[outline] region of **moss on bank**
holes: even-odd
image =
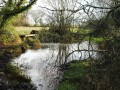
[[[40,44],[40,39],[39,41],[36,37],[35,39],[28,37],[30,38],[25,38],[27,39],[23,40],[23,43],[27,45],[27,48],[35,49],[39,49],[41,47]]]
[[[0,46],[7,46],[20,45],[22,42],[18,34],[14,29],[8,30],[4,29],[6,30],[1,30],[0,33]]]

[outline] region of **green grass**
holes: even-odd
[[[84,68],[89,66],[88,62],[78,62],[74,63],[71,63],[70,65],[70,69],[64,72],[64,78],[68,78],[66,77],[73,78],[78,78],[82,77],[85,73],[85,72]]]
[[[19,26],[21,27],[15,27],[16,31],[20,34],[28,34],[32,31],[30,30],[41,30],[45,29],[48,30],[50,28],[48,27],[25,27]],[[81,34],[86,34],[90,32],[92,30],[85,29],[85,30],[77,28],[71,28],[70,30],[75,33],[77,32]]]
[[[31,34],[29,33],[33,30],[39,30],[48,29],[48,27],[24,27],[20,26],[22,27],[15,27],[15,28],[19,35],[22,34]]]
[[[68,38],[70,38],[70,40],[73,40],[73,42],[77,40],[80,40],[82,37],[81,37],[81,34],[85,35],[91,32],[91,30],[88,29],[80,29],[75,27],[75,28],[72,28],[70,29],[72,31],[73,34],[76,34],[80,36],[79,38],[78,37],[76,38],[76,37],[69,36],[69,32],[67,38],[65,37],[67,40],[64,42],[69,41]],[[21,27],[15,27],[16,31],[18,32],[19,35],[30,34],[30,33],[32,30],[40,30],[41,31],[41,30],[48,30],[49,29],[49,27],[23,27],[21,26]],[[93,42],[102,42],[103,41],[103,38],[102,37],[91,37],[91,41],[93,41]],[[53,36],[57,34],[49,33],[49,35],[47,35],[47,32],[45,32],[45,35],[43,35],[42,37],[40,37],[40,39],[45,37],[46,38],[48,36],[48,37],[51,37],[53,39],[53,37],[50,36]],[[86,36],[86,38],[84,40],[89,40],[89,36]],[[59,37],[56,37],[55,39],[59,40]],[[42,41],[44,42],[44,40],[41,40]],[[50,40],[48,39],[48,41]],[[64,40],[64,39],[61,39]],[[71,39],[71,38],[73,38]],[[45,36],[46,35],[46,36]]]
[[[62,82],[60,86],[59,86],[57,90],[78,90],[79,86],[79,83],[73,84],[75,83],[71,83],[68,81],[64,81],[66,82]]]
[[[92,36],[90,40],[93,42],[97,42],[97,43],[105,41],[104,40],[104,38],[102,37],[94,37]],[[85,40],[89,40],[89,39],[88,35],[85,39]]]
[[[93,30],[88,29],[84,29],[76,28],[71,28],[70,30],[74,33],[87,34],[91,32]]]
[[[75,28],[71,28],[71,30],[73,33],[77,33],[81,35],[81,34],[86,35],[90,33],[91,32],[93,31],[89,29],[85,29]],[[101,42],[104,41],[103,37],[96,37],[92,36],[91,39],[91,41],[97,42]],[[89,40],[89,36],[86,36],[85,40]]]
[[[93,31],[89,29],[83,29],[75,28],[71,28],[71,30],[72,32],[80,35],[80,36],[84,35],[83,36],[88,34]],[[95,42],[99,42],[97,43],[102,42],[104,41],[103,37],[96,37],[92,36],[91,39],[91,41]],[[84,40],[89,40],[89,36],[90,35],[86,36]]]
[[[81,78],[85,76],[86,72],[86,70],[88,70],[90,66],[90,63],[87,61],[83,61],[81,62],[77,61],[69,64],[69,69],[64,71],[64,75],[62,80],[60,84],[57,89],[58,90],[82,90],[80,88],[80,84]]]
[[[92,39],[91,37],[92,41],[101,42],[105,40],[101,37],[92,37]]]

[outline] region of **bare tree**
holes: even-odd
[[[39,6],[46,11],[47,11],[46,14],[49,20],[48,19],[50,26],[52,26],[51,30],[54,30],[52,31],[57,32],[61,35],[65,34],[68,29],[71,29],[69,28],[73,25],[71,25],[74,20],[74,15],[77,10],[76,9],[78,8],[77,4],[77,0],[47,0],[47,4],[48,2],[47,6],[43,7],[44,6]]]
[[[44,13],[43,13],[38,10],[31,10],[29,13],[33,20],[35,24],[33,25],[39,25],[37,24],[41,25],[42,23],[42,18],[44,15]]]

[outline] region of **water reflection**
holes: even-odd
[[[84,42],[79,45],[77,44],[57,44],[52,43],[50,44],[42,44],[42,48],[37,50],[27,50],[26,53],[23,54],[17,58],[13,60],[13,64],[17,65],[18,66],[23,70],[24,74],[30,78],[31,78],[32,82],[31,83],[35,85],[37,88],[37,90],[54,90],[57,85],[58,85],[60,78],[61,80],[62,72],[60,72],[58,65],[63,64],[69,62],[73,60],[81,60],[89,58],[87,57],[97,58],[98,53],[96,52],[88,51],[88,42]],[[90,47],[90,50],[94,49],[98,49],[97,45],[94,43],[92,43],[92,47]],[[74,53],[71,53],[72,52]]]

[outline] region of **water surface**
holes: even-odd
[[[26,77],[31,78],[31,83],[35,85],[37,88],[37,90],[54,90],[58,84],[62,77],[62,73],[59,69],[59,65],[64,64],[65,60],[67,62],[69,62],[73,60],[83,60],[89,58],[89,57],[94,58],[98,58],[98,54],[97,52],[87,51],[92,49],[96,50],[98,49],[98,45],[96,43],[92,43],[92,47],[91,45],[90,47],[87,41],[80,44],[74,43],[76,44],[68,44],[50,43],[43,43],[41,46],[43,47],[37,50],[28,50],[23,54],[22,54],[18,57],[14,59],[13,60],[13,64],[18,66],[19,67],[23,70],[23,74],[27,75],[26,76]],[[74,53],[71,53],[72,52]]]

